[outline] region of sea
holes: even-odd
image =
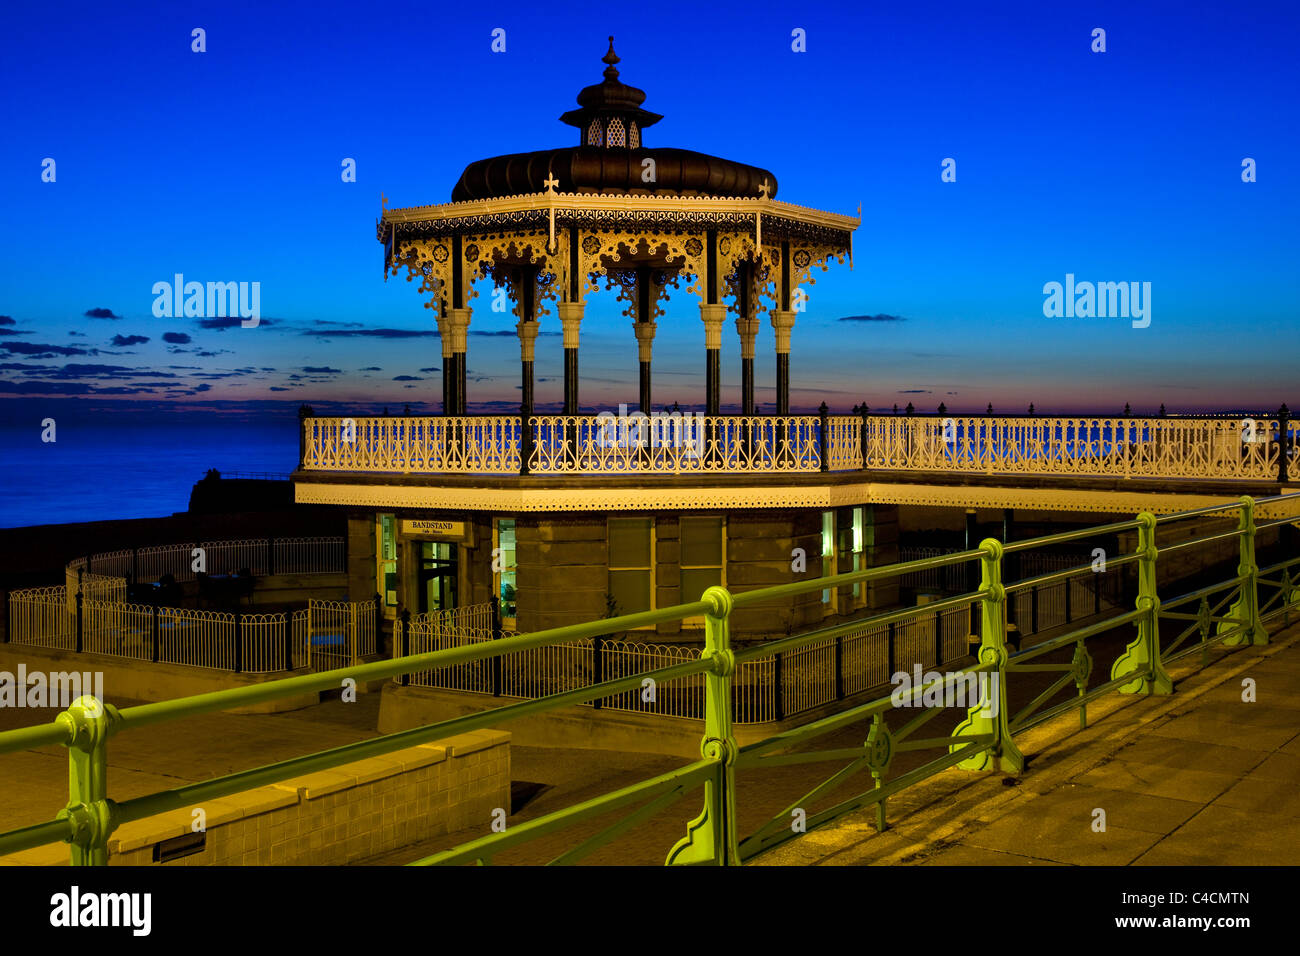
[[[298,465],[298,422],[287,415],[281,422],[248,424],[188,420],[184,423],[124,425],[59,420],[53,442],[42,441],[42,430],[35,422],[26,426],[0,425],[0,528],[113,519],[166,516],[187,510],[192,486],[213,467],[224,474],[255,474],[259,477],[286,477]]]

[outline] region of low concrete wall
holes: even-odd
[[[123,825],[109,838],[109,865],[152,865],[161,843],[193,835],[194,807],[203,809],[206,827],[203,849],[160,865],[342,865],[462,829],[479,826],[487,835],[496,809],[510,810],[510,733],[480,730],[311,774]],[[65,865],[69,859],[69,848],[61,843],[0,858],[0,863],[15,865]]]
[[[256,580],[252,601],[253,605],[282,604],[305,605],[309,599],[336,601],[348,601],[348,575],[344,572],[331,573],[294,575],[274,575],[261,577]],[[373,595],[363,593],[355,599],[362,602]]]
[[[81,653],[21,644],[0,644],[0,669],[16,675],[19,662],[25,664],[28,671],[59,672],[102,672],[104,692],[110,704],[119,699],[142,701],[160,701],[258,684],[294,675],[282,673],[263,675],[236,674],[228,671],[128,659],[86,652]],[[230,713],[274,713],[296,710],[319,703],[320,695],[314,692],[274,701],[232,709]]]

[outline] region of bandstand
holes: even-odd
[[[442,415],[428,418],[305,418],[297,499],[350,507],[354,591],[385,594],[390,615],[480,604],[496,594],[508,624],[527,631],[696,599],[711,583],[742,587],[779,583],[896,558],[895,510],[853,501],[852,475],[828,474],[860,451],[861,417],[790,414],[790,349],[798,315],[818,272],[852,257],[852,233],[861,219],[779,201],[777,176],[765,169],[684,149],[652,146],[652,128],[662,117],[643,108],[645,93],[621,81],[611,37],[602,81],[579,92],[576,107],[559,118],[578,131],[575,145],[477,160],[468,165],[444,205],[384,209],[376,230],[384,250],[385,274],[415,282],[438,326],[442,349]],[[639,358],[639,407],[628,418],[582,413],[580,346],[586,299],[603,288],[623,302]],[[467,413],[466,369],[474,300],[482,293],[509,297],[520,345],[522,400],[518,415],[486,416]],[[653,351],[659,322],[693,320],[696,300],[703,341],[704,401],[697,409],[655,409]],[[765,610],[732,621],[739,634],[784,632],[893,598],[864,586],[846,594]],[[535,413],[533,361],[540,327],[558,319],[564,350],[563,414]],[[776,376],[773,414],[757,414],[754,383],[755,341],[765,316],[775,333]],[[733,319],[741,365],[740,415],[721,415],[720,354]]]

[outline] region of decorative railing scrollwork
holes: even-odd
[[[1277,419],[1039,417],[827,416],[824,441],[818,416],[708,416],[691,412],[587,416],[540,415],[529,418],[530,443],[526,470],[521,459],[521,424],[518,416],[305,418],[303,470],[369,472],[563,475],[780,473],[821,471],[824,446],[827,471],[870,470],[1015,475],[1269,481],[1278,476],[1280,448]]]

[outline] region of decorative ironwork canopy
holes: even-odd
[[[716,414],[721,323],[728,311],[735,314],[741,340],[746,413],[753,414],[752,361],[760,314],[768,312],[776,332],[778,360],[777,413],[788,413],[788,359],[790,332],[816,271],[852,255],[852,234],[861,219],[776,201],[777,178],[767,170],[687,150],[645,147],[641,131],[662,118],[641,108],[645,93],[620,81],[611,36],[603,82],[582,90],[578,107],[560,118],[582,132],[578,146],[496,157],[469,164],[447,204],[383,210],[376,232],[385,249],[385,277],[403,273],[418,285],[437,317],[451,377],[461,379],[474,280],[485,277],[506,290],[518,316],[526,409],[531,410],[531,368],[537,318],[547,313],[547,301],[557,303],[565,329],[567,410],[576,411],[578,329],[587,292],[597,291],[601,278],[629,305],[623,314],[633,317],[642,367],[642,406],[649,408],[649,362],[656,320],[671,289],[685,277],[687,290],[699,297],[708,353],[708,409]],[[463,384],[454,383],[443,404],[452,414],[464,414]]]

